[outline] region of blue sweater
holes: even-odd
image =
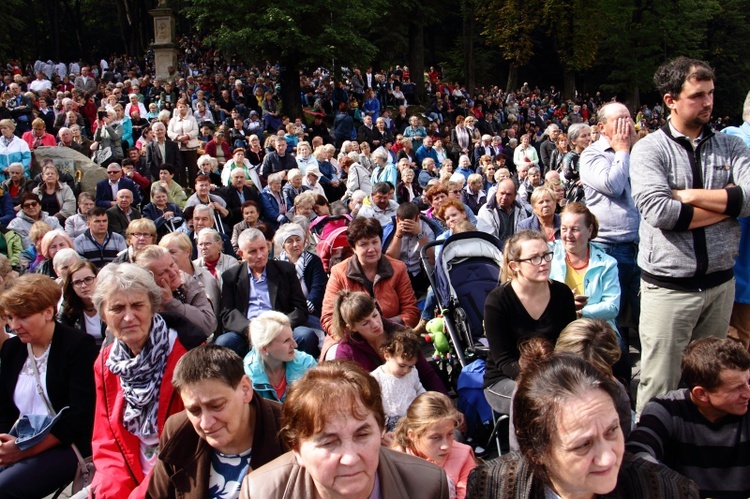
[[[284,402],[289,387],[312,367],[316,365],[315,358],[304,352],[296,351],[293,361],[285,363],[286,371],[287,390],[279,400],[275,390],[269,381],[261,356],[254,347],[244,358],[244,368],[245,372],[251,380],[254,389],[261,397],[280,402]]]

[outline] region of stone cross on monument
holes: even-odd
[[[154,60],[156,77],[165,81],[170,76],[167,68],[171,67],[177,70],[178,66],[177,58],[178,52],[178,46],[175,40],[175,19],[173,11],[167,4],[167,0],[158,0],[157,8],[149,11],[154,20],[154,42],[151,47],[154,51]]]

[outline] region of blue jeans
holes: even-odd
[[[319,339],[315,329],[307,326],[310,321],[309,318],[307,324],[293,328],[293,337],[298,346],[298,350],[308,353],[316,359],[320,357]],[[243,360],[249,351],[250,345],[247,336],[231,331],[226,331],[214,340],[214,344],[226,347],[236,352]]]
[[[70,445],[61,444],[40,453],[34,456],[23,459],[11,466],[0,471],[0,499],[13,498],[45,497],[53,493],[59,488],[73,480],[78,461]]]
[[[614,258],[618,264],[618,276],[621,289],[621,298],[620,309],[616,321],[620,334],[619,341],[623,356],[615,366],[615,377],[626,377],[630,380],[629,349],[629,332],[625,326],[628,322],[625,312],[627,303],[633,315],[632,324],[638,324],[640,315],[640,283],[641,271],[637,264],[638,244],[634,242],[628,243],[608,243],[596,242],[606,253]],[[627,367],[623,364],[627,363]]]

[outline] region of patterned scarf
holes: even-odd
[[[120,383],[126,403],[123,418],[123,424],[126,430],[135,435],[146,437],[158,434],[157,420],[158,402],[159,395],[170,346],[169,335],[169,329],[161,316],[157,314],[153,317],[152,327],[145,345],[140,353],[134,357],[124,343],[116,339],[106,362],[107,368],[114,374],[120,376]]]

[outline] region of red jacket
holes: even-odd
[[[216,156],[217,142],[212,139],[206,145],[205,150],[205,154],[215,158]],[[226,141],[221,143],[221,147],[224,155],[225,160],[229,161],[228,160],[232,158],[232,151],[228,143]],[[220,169],[223,165],[219,165]]]
[[[57,142],[54,136],[50,134],[45,132],[41,139],[41,146],[57,146]],[[28,131],[23,134],[22,138],[28,145],[30,150],[34,149],[35,138],[32,131]]]
[[[407,327],[415,327],[419,320],[419,310],[405,263],[382,254],[374,284],[374,297],[378,302],[383,317],[390,319],[399,316]],[[333,311],[339,292],[345,290],[368,292],[362,281],[364,276],[355,255],[332,267],[324,298],[321,319],[323,330],[330,334]]]
[[[110,372],[105,363],[111,351],[111,344],[101,352],[94,366],[96,393],[96,402],[92,445],[93,459],[96,469],[91,489],[96,499],[111,499],[138,498],[144,497],[148,486],[148,477],[144,476],[140,462],[140,440],[122,426],[121,420],[125,405],[119,377]],[[168,417],[183,410],[184,406],[180,397],[175,391],[171,383],[173,372],[177,362],[187,351],[178,338],[168,358],[160,391],[157,419],[158,429],[160,436]]]

